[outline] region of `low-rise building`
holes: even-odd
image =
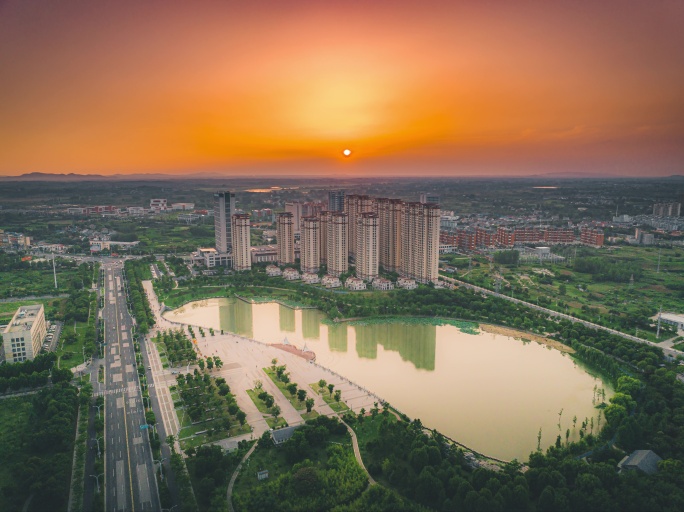
[[[192,262],[202,264],[208,268],[212,268],[218,266],[227,266],[231,264],[232,260],[232,255],[229,253],[220,253],[214,248],[199,248],[196,252],[192,254],[191,258]]]
[[[397,286],[404,289],[411,290],[417,288],[418,285],[414,279],[412,279],[404,277],[399,277],[397,281]]]
[[[394,284],[390,280],[382,278],[377,278],[373,280],[372,285],[373,289],[385,291],[394,289]]]
[[[322,278],[321,284],[327,288],[337,288],[342,286],[342,284],[338,276],[327,275]]]
[[[302,275],[302,279],[305,283],[310,284],[317,284],[321,281],[317,273],[303,273]]]
[[[195,209],[195,204],[193,203],[186,203],[182,202],[180,203],[172,203],[171,208],[174,210],[186,211]]]
[[[618,464],[619,471],[630,470],[639,470],[647,474],[655,474],[658,470],[658,463],[663,459],[651,450],[636,450],[629,455],[624,457]]]
[[[274,265],[269,265],[265,268],[267,276],[271,277],[275,277],[282,276],[282,271],[278,266]]]
[[[300,274],[296,269],[288,267],[283,272],[283,278],[286,280],[291,281],[300,279]]]
[[[366,289],[366,283],[362,279],[355,277],[349,277],[345,283],[345,287],[351,290],[358,291]]]
[[[41,345],[47,333],[44,312],[44,306],[40,304],[21,306],[20,307],[2,333],[5,357],[6,363],[12,363],[21,362],[34,359],[41,349]]]

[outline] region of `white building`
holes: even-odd
[[[220,253],[214,248],[199,248],[198,251],[192,254],[192,261],[195,263],[199,263],[203,264],[208,268],[212,268],[218,266],[228,266],[231,262],[232,258],[230,254],[226,253]]]
[[[275,277],[282,276],[282,270],[277,266],[273,265],[269,265],[265,268],[267,276],[271,277]]]
[[[233,265],[233,269],[237,271],[251,270],[251,251],[250,228],[250,218],[248,214],[234,214],[231,218],[231,222]]]
[[[366,283],[362,279],[355,277],[349,277],[345,283],[345,287],[351,290],[358,291],[366,289]]]
[[[373,289],[378,290],[385,291],[394,289],[394,284],[390,280],[382,278],[377,278],[373,280],[372,285]]]
[[[150,209],[153,210],[159,211],[163,211],[167,210],[167,199],[151,199],[150,202]]]
[[[5,357],[6,363],[16,363],[34,359],[41,349],[41,345],[47,333],[44,312],[44,307],[41,303],[34,305],[29,305],[20,307],[2,333]]]
[[[397,281],[397,286],[404,289],[411,290],[417,288],[418,285],[414,279],[412,279],[404,277],[399,277]]]
[[[128,215],[135,216],[141,216],[145,214],[145,208],[141,207],[127,207],[126,210],[128,214]]]
[[[339,277],[331,275],[325,275],[320,283],[327,288],[337,288],[342,286],[342,284],[339,278]]]
[[[287,267],[283,272],[283,278],[286,280],[291,281],[300,279],[300,275],[298,271],[296,269]]]
[[[171,208],[174,210],[187,211],[196,209],[194,203],[172,203]]]
[[[305,283],[310,284],[316,284],[320,283],[321,279],[319,278],[318,274],[314,273],[303,273],[302,275],[302,279]]]

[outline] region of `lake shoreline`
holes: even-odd
[[[485,332],[492,334],[498,334],[520,340],[528,340],[548,346],[562,352],[570,354],[575,354],[575,349],[555,340],[536,334],[508,327],[492,324],[480,323],[480,329]]]

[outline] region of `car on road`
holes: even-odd
[[[148,366],[148,370],[151,370],[151,366]]]

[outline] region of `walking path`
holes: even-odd
[[[341,423],[343,423],[347,428],[352,440],[353,448],[356,459],[358,463],[361,467],[366,473],[369,480],[370,485],[375,485],[376,483],[375,481],[367,470],[364,464],[361,456],[359,447],[357,437],[354,431],[347,423],[340,419]]]
[[[238,475],[245,461],[249,458],[256,448],[259,442],[256,442],[245,455],[233,473],[230,480],[227,491],[227,497],[228,507],[230,512],[235,512],[232,502],[232,494],[234,485]]]
[[[661,346],[656,343],[591,322],[577,318],[573,316],[555,311],[544,307],[495,292],[491,290],[474,285],[452,278],[444,276],[440,276],[441,279],[447,282],[485,294],[520,304],[525,306],[545,313],[551,316],[568,320],[574,323],[580,323],[587,327],[598,330],[602,330],[629,340],[661,348],[663,352],[671,357],[676,357],[679,355],[684,355],[684,352]]]

